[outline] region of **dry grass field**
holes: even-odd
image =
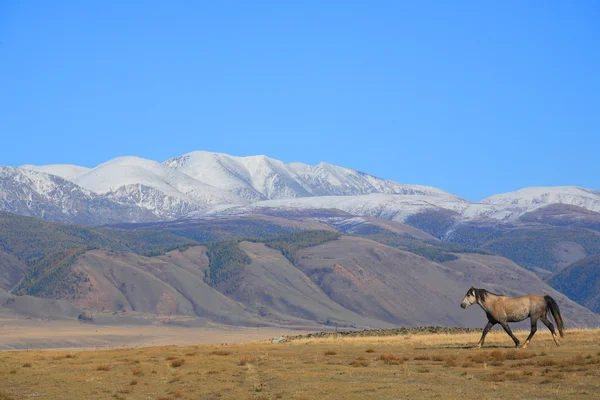
[[[0,399],[231,399],[432,399],[567,399],[600,398],[600,330],[568,330],[561,347],[555,347],[549,334],[540,330],[527,350],[513,349],[509,338],[501,331],[492,331],[483,350],[469,348],[479,339],[479,334],[449,334],[348,338],[301,339],[281,344],[272,344],[268,341],[226,345],[169,346],[89,351],[11,351],[0,353]],[[523,341],[527,332],[515,332]]]

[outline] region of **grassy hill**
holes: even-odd
[[[600,231],[600,213],[592,211],[576,206],[564,204],[553,204],[523,215],[519,219],[520,222],[536,223],[554,226],[573,227],[577,227],[591,229],[596,231]]]
[[[130,231],[57,223],[6,213],[0,213],[0,283],[5,290],[19,284],[20,279],[24,278],[15,292],[21,295],[39,295],[49,290],[67,295],[76,293],[82,277],[65,280],[64,269],[72,265],[78,256],[92,249],[108,249],[113,251],[128,252],[138,254],[157,255],[176,248],[184,248],[197,243],[189,239],[166,232],[150,231]]]
[[[546,274],[563,268],[574,262],[584,258],[589,255],[600,254],[600,233],[589,229],[573,227],[550,226],[538,224],[523,224],[519,223],[503,224],[483,222],[484,223],[468,223],[457,226],[447,240],[451,242],[474,248],[482,249],[507,258],[530,270]]]
[[[72,249],[89,248],[103,248],[118,251],[128,251],[139,254],[169,249],[195,243],[191,240],[168,232],[139,230],[133,231],[49,222],[29,217],[0,212],[0,250],[13,255],[26,262],[45,257],[50,254]]]
[[[600,314],[600,255],[594,255],[585,258],[554,274],[546,280],[549,285],[565,294],[573,300],[595,312]]]

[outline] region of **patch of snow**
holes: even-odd
[[[27,164],[19,167],[19,168],[29,170],[46,173],[47,174],[58,176],[64,179],[69,180],[90,170],[90,168],[69,164],[54,164],[39,166]]]

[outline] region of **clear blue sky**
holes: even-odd
[[[473,200],[531,185],[577,185],[600,189],[600,9],[599,1],[355,1],[177,1],[30,1],[4,0],[0,2],[0,165],[66,163],[93,166],[119,155],[135,155],[159,161],[199,149],[239,155],[263,154],[286,161],[330,162],[401,182],[433,185]]]

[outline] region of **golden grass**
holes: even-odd
[[[528,349],[513,349],[511,340],[503,333],[489,333],[484,350],[472,349],[480,334],[411,335],[409,341],[402,336],[298,340],[282,344],[272,344],[268,341],[229,345],[226,349],[211,345],[198,345],[185,347],[169,346],[92,351],[79,351],[75,354],[67,351],[14,351],[0,353],[0,400],[33,398],[56,399],[181,399],[195,398],[218,399],[284,399],[307,400],[336,398],[368,400],[372,399],[421,398],[472,398],[488,392],[491,397],[514,398],[546,398],[577,399],[593,397],[600,389],[600,330],[568,331],[561,347],[555,347],[549,333],[538,332]],[[177,360],[185,360],[178,368],[171,365]],[[526,336],[527,332],[514,332],[519,337]],[[31,363],[33,367],[23,368],[24,363]]]
[[[243,356],[239,359],[238,364],[238,365],[243,366],[254,363],[258,360],[257,359],[253,357],[249,356]],[[214,373],[218,373],[215,371],[209,371],[209,373],[213,372]]]

